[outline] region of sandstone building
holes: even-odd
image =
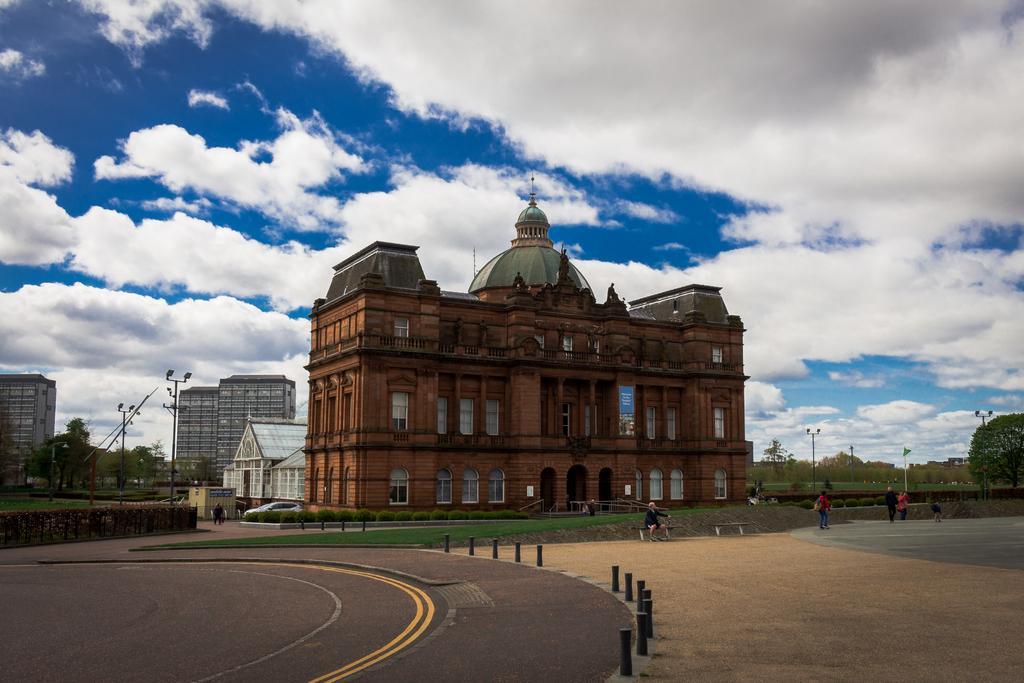
[[[416,247],[377,241],[336,266],[326,297],[316,301],[311,313],[312,343],[309,366],[309,424],[306,442],[306,499],[309,506],[385,509],[568,509],[581,500],[652,499],[666,506],[743,500],[745,481],[743,327],[740,317],[729,315],[718,287],[690,285],[624,303],[611,286],[598,302],[585,277],[549,240],[547,219],[532,197],[516,223],[517,235],[510,247],[479,270],[467,293],[443,291],[423,274]]]

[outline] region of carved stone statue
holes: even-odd
[[[513,281],[513,287],[518,290],[525,290],[527,287],[524,279],[521,274],[522,273],[518,271]]]
[[[607,291],[607,296],[606,303],[612,302],[619,303],[619,298],[614,288],[614,283],[611,283]]]
[[[595,352],[597,348],[597,344],[595,331],[592,327],[591,329],[587,331],[588,347],[588,351]]]
[[[566,282],[569,278],[569,262],[566,250],[563,248],[560,255],[560,261],[558,273],[558,282]]]
[[[455,339],[454,343],[458,344],[462,344],[462,319],[458,317],[454,323],[454,335]]]
[[[479,331],[478,333],[479,337],[478,346],[487,346],[488,324],[484,321],[480,321],[479,326]]]

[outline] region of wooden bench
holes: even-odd
[[[647,540],[645,537],[645,532],[651,531],[645,526],[640,526],[638,529],[640,536],[640,540],[643,541]],[[659,530],[665,530],[665,539],[670,539],[669,531],[672,527],[667,525],[662,525]]]
[[[720,532],[721,528],[726,527],[738,527],[739,533],[740,535],[744,535],[743,527],[752,525],[749,523],[719,523],[710,525],[715,529],[716,536],[720,536]]]

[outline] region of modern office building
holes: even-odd
[[[747,455],[744,415],[743,326],[739,317],[728,313],[718,287],[693,284],[634,300],[627,306],[611,285],[603,302],[597,301],[584,275],[550,242],[548,219],[532,198],[517,220],[511,247],[482,266],[466,292],[445,292],[425,276],[414,246],[376,242],[337,265],[325,298],[315,300],[312,312],[305,500],[313,507],[428,509],[432,508],[566,510],[588,500],[654,500],[665,506],[743,501]]]
[[[218,408],[219,386],[195,386],[182,389],[179,395],[179,404],[176,458],[183,461],[194,460],[204,457],[216,460],[218,444]]]
[[[0,454],[0,483],[25,483],[26,477],[24,465],[29,454],[55,434],[56,382],[38,374],[0,374]]]
[[[195,460],[203,457],[212,458],[217,472],[221,471],[233,461],[248,419],[253,418],[265,418],[275,420],[294,420],[296,412],[295,382],[282,375],[234,375],[220,380],[218,386],[198,386],[185,389],[180,392],[176,458],[181,461]]]

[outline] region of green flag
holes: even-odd
[[[911,449],[904,447],[903,451],[903,455],[904,457],[911,453]]]

